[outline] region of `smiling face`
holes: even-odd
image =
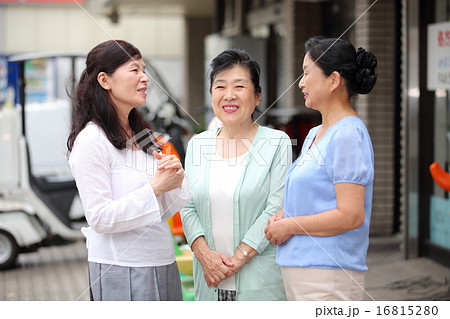
[[[328,77],[324,74],[322,70],[312,59],[309,54],[305,54],[303,65],[303,70],[304,74],[302,78],[299,83],[299,88],[301,89],[305,99],[305,105],[309,108],[316,109],[320,109],[324,102],[329,95],[329,91],[327,89],[327,81]]]
[[[145,72],[145,65],[142,59],[133,59],[119,67],[110,75],[103,73],[99,73],[98,80],[104,89],[108,91],[109,96],[120,113],[128,115],[129,112],[135,107],[145,105],[147,96],[146,92],[149,79]]]
[[[230,125],[237,125],[246,124],[251,125],[253,122],[251,116],[257,106],[260,102],[261,96],[255,93],[254,85],[251,80],[249,72],[245,67],[239,66],[234,66],[224,70],[217,74],[212,84],[211,91],[212,104],[213,110],[216,116],[225,126]]]

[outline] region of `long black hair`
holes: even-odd
[[[71,131],[68,138],[67,147],[69,152],[72,150],[76,137],[89,121],[93,121],[101,127],[105,133],[109,141],[118,149],[125,149],[128,137],[125,130],[120,124],[118,115],[115,107],[106,90],[101,87],[97,80],[97,76],[101,72],[111,75],[118,68],[132,59],[141,59],[142,55],[136,47],[126,41],[118,40],[110,40],[99,44],[89,52],[86,61],[86,67],[82,73],[79,82],[75,87],[72,96],[72,110]],[[128,117],[130,127],[135,135],[143,130],[149,129],[148,125],[136,109],[132,109]]]
[[[344,78],[349,97],[350,99],[358,94],[367,94],[371,91],[375,84],[377,79],[377,60],[374,54],[360,47],[357,52],[353,45],[347,41],[341,39],[329,38],[325,38],[321,36],[317,36],[309,39],[305,44],[305,52],[310,54],[311,57],[327,76],[336,71]]]

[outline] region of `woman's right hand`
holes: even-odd
[[[170,191],[176,188],[181,188],[184,177],[184,171],[180,162],[179,159],[172,155],[166,156],[153,151],[153,156],[161,162],[158,163],[158,167],[150,184],[153,189],[156,196],[158,197],[162,194],[166,192]]]
[[[192,245],[192,249],[196,258],[200,261],[202,267],[204,272],[204,277],[208,287],[216,287],[223,280],[233,275],[235,273],[227,267],[233,267],[234,265],[229,257],[225,256],[224,254],[210,249],[208,246],[204,237],[198,237]]]

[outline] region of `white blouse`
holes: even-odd
[[[222,158],[217,152],[217,145],[215,148],[215,154],[212,154],[210,168],[210,197],[211,231],[215,250],[224,254],[229,257],[233,256],[236,249],[233,244],[234,205],[235,201],[234,197],[236,186],[243,174],[247,163],[248,152],[238,157],[232,158]],[[220,282],[217,288],[228,290],[236,290],[235,279],[234,275]]]
[[[191,196],[188,184],[185,177],[182,187],[163,194],[158,199],[149,183],[153,178],[158,162],[153,156],[147,154],[141,150],[134,151],[127,148],[120,151],[110,143],[101,127],[90,121],[78,135],[69,158],[69,162],[80,196],[88,223],[90,227],[82,229],[87,239],[88,253],[88,261],[131,267],[163,266],[175,262],[174,247],[171,231],[167,219],[183,208]]]

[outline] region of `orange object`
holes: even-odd
[[[438,185],[443,189],[448,192],[450,192],[450,174],[442,169],[438,162],[435,162],[430,165],[429,169],[432,176],[437,185]]]
[[[173,235],[177,235],[184,236],[184,231],[182,225],[181,217],[179,212],[178,211],[175,215],[170,218],[172,222],[171,227],[171,228]]]
[[[179,212],[178,212],[168,220],[170,227],[172,231],[173,235],[177,235],[184,236],[184,233],[182,225],[181,217]],[[179,160],[180,158],[179,153],[178,153],[173,144],[169,141],[162,146],[162,153],[166,155],[175,155]]]
[[[179,154],[173,144],[169,141],[170,142],[166,142],[162,147],[162,153],[166,155],[175,155],[179,160],[180,158]]]

